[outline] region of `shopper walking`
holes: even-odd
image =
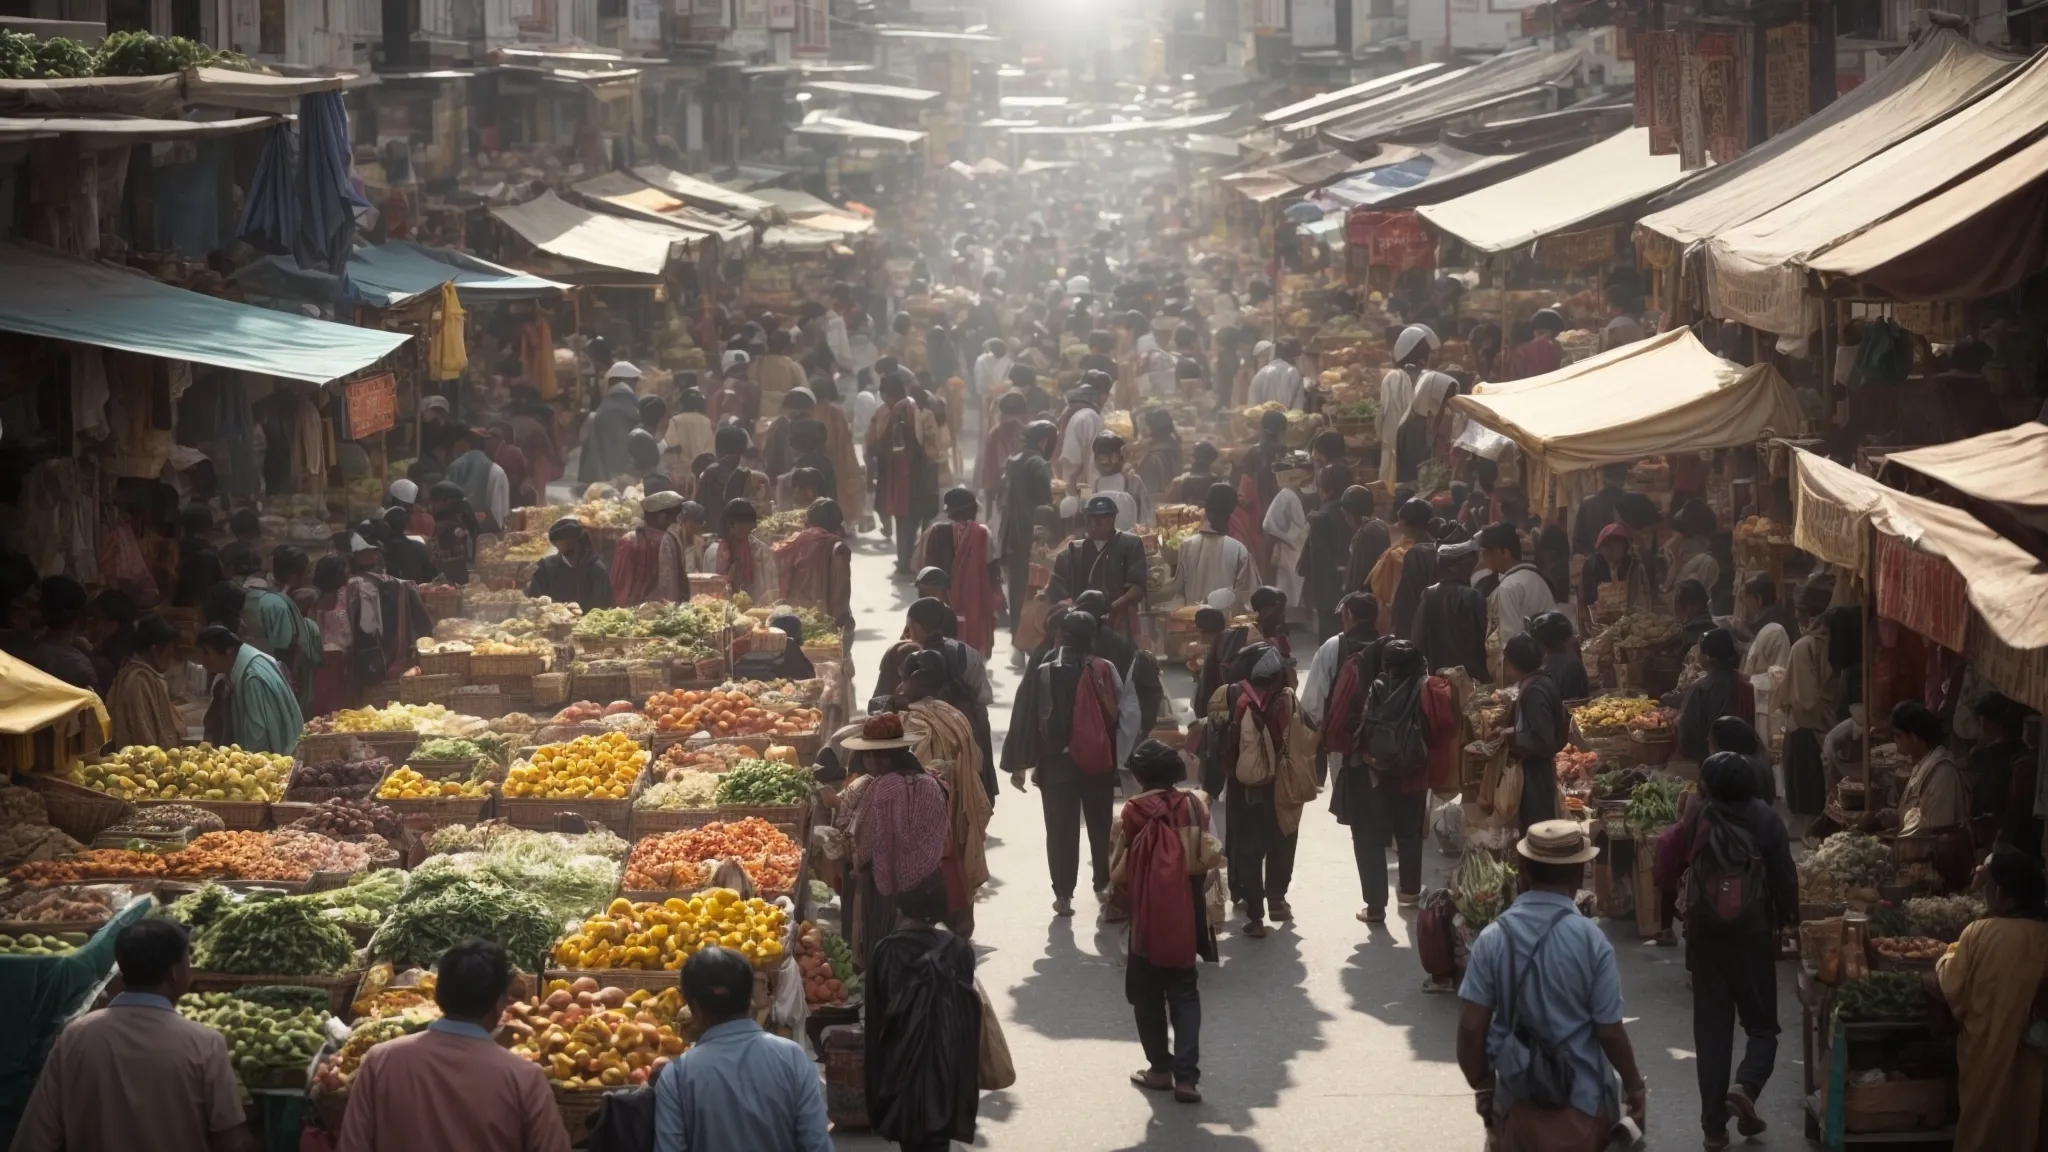
[[[1625,1114],[1641,1129],[1646,1124],[1647,1091],[1625,1028],[1619,971],[1612,944],[1594,922],[1579,913],[1573,901],[1588,862],[1599,853],[1577,822],[1539,822],[1517,845],[1522,894],[1475,939],[1458,993],[1463,1005],[1457,1031],[1457,1058],[1488,1128],[1488,1152],[1598,1152],[1608,1146],[1611,1129]],[[1532,1047],[1569,1068],[1568,1085],[1557,1091],[1554,1079],[1534,1075],[1536,1067],[1549,1065]]]
[[[1536,824],[1556,818],[1558,807],[1555,755],[1568,743],[1570,719],[1555,684],[1542,669],[1544,656],[1540,645],[1524,632],[1509,640],[1503,654],[1507,681],[1519,683],[1512,726],[1499,733],[1510,741],[1509,754],[1517,760],[1523,774],[1517,821],[1524,834]]]
[[[1967,926],[1949,954],[1939,960],[1931,980],[1957,1023],[1958,1090],[1961,1097],[1954,1152],[2039,1152],[2044,1146],[2042,1135],[2044,1088],[2048,1088],[2048,1058],[2026,1040],[2039,990],[2048,979],[2048,887],[2039,865],[2016,846],[1999,845],[1984,864],[1986,917]]]
[[[1207,918],[1203,893],[1204,877],[1221,862],[1221,848],[1209,833],[1209,812],[1198,794],[1175,787],[1187,775],[1182,753],[1160,742],[1148,739],[1132,756],[1127,765],[1142,791],[1125,803],[1112,835],[1112,882],[1130,913],[1130,938],[1125,983],[1148,1066],[1130,1075],[1133,1083],[1153,1091],[1169,1090],[1182,1103],[1200,1102],[1199,1039],[1201,1013],[1195,960],[1218,961],[1215,937]]]
[[[1294,868],[1301,808],[1315,791],[1308,763],[1312,750],[1296,718],[1297,702],[1287,683],[1287,662],[1276,647],[1260,642],[1239,651],[1227,687],[1212,698],[1207,711],[1210,730],[1203,766],[1203,791],[1225,798],[1225,842],[1232,890],[1245,906],[1244,935],[1258,939],[1268,935],[1267,915],[1277,922],[1293,919],[1287,897]]]
[[[865,1083],[868,1112],[874,1132],[909,1152],[946,1152],[953,1140],[974,1143],[983,1006],[974,983],[975,952],[968,942],[941,925],[947,905],[945,880],[935,871],[896,899],[902,925],[877,944],[866,969]],[[705,1148],[755,1146],[712,1144]]]
[[[1380,674],[1367,691],[1355,743],[1338,776],[1332,805],[1340,823],[1349,826],[1364,904],[1356,919],[1374,925],[1385,921],[1388,891],[1386,851],[1392,845],[1397,851],[1399,885],[1395,893],[1400,906],[1411,906],[1421,897],[1422,843],[1429,778],[1428,726],[1423,703],[1427,672],[1418,649],[1404,641],[1390,640],[1379,651]]]
[[[703,1028],[694,1044],[655,1077],[655,1152],[689,1152],[700,1149],[744,1148],[752,1152],[830,1152],[833,1146],[816,1068],[799,1043],[765,1033],[750,1016],[755,971],[746,957],[726,947],[708,946],[691,955],[681,968],[681,988],[693,1021]]]

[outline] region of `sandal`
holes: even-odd
[[[1148,1069],[1142,1069],[1129,1074],[1130,1082],[1143,1089],[1154,1091],[1165,1091],[1175,1088],[1171,1077],[1168,1073],[1152,1071]]]
[[[1368,924],[1383,924],[1386,919],[1386,914],[1383,906],[1370,906],[1357,914],[1357,918],[1361,921]]]
[[[1248,921],[1241,930],[1242,935],[1252,938],[1264,938],[1269,934],[1269,930],[1264,923],[1257,921]]]

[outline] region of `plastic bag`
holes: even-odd
[[[805,1022],[806,1008],[802,978],[793,955],[786,954],[781,964],[770,972],[770,985],[769,1019],[772,1023],[791,1029],[793,1033],[802,1030]]]

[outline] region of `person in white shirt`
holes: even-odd
[[[1296,453],[1273,463],[1278,490],[1262,521],[1262,532],[1272,546],[1273,584],[1286,596],[1288,604],[1298,611],[1302,606],[1303,579],[1298,570],[1301,552],[1308,536],[1309,526],[1300,489],[1306,486],[1313,474],[1306,457]]]
[[[1121,322],[1130,340],[1131,371],[1136,393],[1141,396],[1163,398],[1175,392],[1174,358],[1162,348],[1152,330],[1152,323],[1141,311],[1126,312]]]
[[[1218,331],[1227,327],[1234,327],[1239,323],[1240,311],[1237,299],[1231,289],[1229,279],[1218,280],[1218,287],[1211,297],[1210,306],[1210,326],[1212,331]]]
[[[1252,593],[1259,585],[1257,567],[1247,546],[1227,533],[1229,520],[1239,504],[1236,490],[1224,482],[1210,486],[1204,500],[1205,519],[1199,531],[1181,541],[1175,568],[1178,600],[1184,604],[1210,603],[1234,616],[1245,611]],[[1216,605],[1210,598],[1219,591],[1227,594],[1226,604]]]
[[[1481,565],[1498,575],[1499,582],[1492,595],[1496,631],[1503,642],[1525,632],[1528,619],[1556,610],[1556,602],[1548,583],[1534,565],[1523,561],[1520,535],[1510,523],[1495,523],[1482,529],[1478,535]]]
[[[1071,491],[1081,491],[1090,486],[1097,477],[1093,448],[1095,440],[1104,430],[1104,418],[1099,410],[1102,394],[1101,387],[1107,384],[1106,374],[1091,373],[1084,375],[1082,384],[1067,394],[1068,403],[1074,409],[1068,418],[1055,469],[1056,476],[1067,481]]]
[[[1155,498],[1135,470],[1125,466],[1126,443],[1121,435],[1105,431],[1095,438],[1092,447],[1097,477],[1092,486],[1092,493],[1128,496],[1132,511],[1132,523],[1125,523],[1120,514],[1118,526],[1119,531],[1134,531],[1136,525],[1150,526],[1154,521]]]
[[[974,395],[978,397],[987,397],[993,389],[1006,385],[1013,364],[1005,340],[992,338],[985,342],[983,351],[976,359],[972,369],[972,380]]]
[[[1272,359],[1257,370],[1248,386],[1247,401],[1251,406],[1276,401],[1291,410],[1301,409],[1304,392],[1303,378],[1295,363],[1301,358],[1302,350],[1299,341],[1289,338],[1281,341]],[[1255,358],[1260,349],[1255,348]]]
[[[1383,378],[1380,397],[1379,433],[1381,444],[1380,476],[1387,485],[1415,479],[1420,464],[1435,450],[1428,422],[1437,415],[1448,396],[1455,390],[1456,382],[1446,374],[1431,370],[1426,366],[1440,339],[1425,325],[1410,325],[1398,335],[1393,350],[1395,365]]]

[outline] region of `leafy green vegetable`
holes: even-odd
[[[48,78],[69,78],[88,77],[96,74],[98,62],[93,52],[77,42],[60,37],[42,41],[37,44],[35,52],[38,74]]]
[[[238,989],[229,994],[235,999],[267,1007],[295,1012],[310,1010],[324,1013],[330,1002],[327,992],[321,989],[292,985],[262,985]]]
[[[0,32],[0,79],[31,79],[37,75],[37,39],[30,34],[12,31]]]
[[[464,738],[428,738],[422,740],[413,751],[412,759],[465,759],[481,757],[487,754],[484,748],[476,741]]]
[[[468,937],[480,937],[503,945],[515,963],[531,971],[540,971],[561,922],[533,895],[510,886],[488,874],[463,875],[449,868],[414,883],[370,943],[371,954],[400,966],[432,966],[448,948]]]
[[[200,936],[213,926],[234,904],[233,894],[220,885],[208,882],[196,891],[177,898],[159,913],[186,926],[194,936]]]
[[[229,911],[204,935],[195,949],[194,966],[209,971],[233,973],[276,973],[288,975],[324,975],[346,971],[353,959],[353,942],[338,924],[321,916],[317,903],[297,897],[244,902]]]
[[[1911,1018],[1919,1016],[1925,1008],[1920,975],[1916,972],[1880,971],[1861,979],[1845,983],[1836,992],[1836,1006],[1843,1020],[1865,1020]]]
[[[813,781],[809,772],[799,767],[778,761],[742,760],[723,777],[717,792],[717,803],[722,804],[771,806],[801,804],[810,801]]]
[[[233,65],[244,62],[238,57],[222,54],[204,44],[182,37],[159,37],[146,32],[124,31],[110,34],[101,45],[98,74],[108,76],[146,76],[167,74],[207,65]]]
[[[1677,801],[1683,789],[1682,781],[1665,778],[1653,778],[1635,786],[1624,819],[1631,830],[1640,835],[1650,833],[1674,823],[1677,818]]]

